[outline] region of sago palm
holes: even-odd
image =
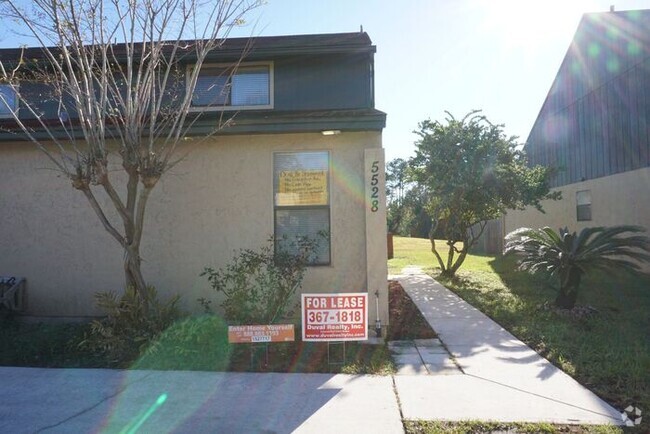
[[[638,234],[645,231],[641,226],[624,226],[584,228],[579,234],[562,229],[557,232],[547,227],[539,229],[521,228],[510,233],[506,237],[505,254],[514,253],[520,256],[519,268],[532,273],[541,271],[559,276],[560,286],[555,303],[558,307],[570,309],[575,305],[582,276],[591,270],[641,272],[641,262],[650,261],[650,238]]]

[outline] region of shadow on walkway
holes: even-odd
[[[408,389],[398,389],[405,416],[425,419],[484,418],[506,421],[543,421],[561,423],[602,423],[621,424],[620,413],[534,351],[494,321],[417,268],[406,268],[401,276],[395,276],[423,314],[464,373],[464,378],[448,377],[446,384],[442,379],[430,380],[449,395],[468,402],[458,402],[463,411],[457,411],[453,405],[444,405],[447,412],[428,410],[416,405],[413,413],[409,413],[408,406],[409,399],[402,393]],[[458,387],[472,388],[471,393],[451,388],[453,382]],[[501,407],[489,403],[495,400],[501,403]]]

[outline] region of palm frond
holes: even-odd
[[[642,262],[650,262],[650,238],[638,234],[646,230],[639,226],[624,225],[612,227],[597,227],[585,228],[577,234],[565,228],[556,231],[547,227],[539,229],[521,228],[506,235],[505,253],[515,253],[519,258],[519,268],[526,271],[535,272],[543,270],[554,273],[561,269],[577,268],[584,273],[592,269],[604,269],[610,271],[627,271],[640,272]]]
[[[650,251],[650,239],[644,236],[637,235],[621,237],[623,234],[630,233],[634,234],[646,231],[642,227],[636,226],[625,225],[621,226],[609,227],[590,228],[594,234],[593,238],[585,247],[582,251],[585,256],[602,254],[606,252],[613,252],[620,246],[625,246],[638,248],[646,251]],[[612,255],[617,253],[608,253]]]

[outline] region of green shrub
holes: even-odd
[[[312,254],[317,246],[316,242],[301,238],[298,243],[289,243],[285,240],[281,243],[275,243],[272,237],[258,252],[248,249],[239,251],[230,264],[219,270],[207,267],[201,275],[207,275],[208,280],[214,290],[225,294],[225,299],[221,305],[227,320],[233,324],[271,324],[294,313],[297,304],[289,305],[297,290],[301,286],[305,271]],[[203,299],[202,304],[209,307],[209,301]]]
[[[230,347],[228,341],[227,327],[224,321],[216,315],[200,315],[186,318],[176,322],[158,336],[145,351],[143,356],[136,363],[133,368],[142,369],[162,369],[221,371],[227,369],[230,361]]]
[[[555,302],[556,306],[565,309],[572,309],[575,305],[583,276],[594,270],[601,270],[610,273],[624,271],[642,274],[641,264],[650,260],[650,238],[640,235],[645,229],[637,226],[622,225],[609,227],[585,227],[579,233],[571,232],[566,228],[555,231],[548,227],[538,229],[520,228],[506,235],[505,254],[513,253],[519,256],[519,269],[533,273],[540,271],[559,278],[559,290]]]
[[[100,320],[96,320],[91,323],[89,331],[80,345],[89,349],[97,354],[105,357],[110,364],[123,364],[136,358],[165,330],[182,316],[178,308],[179,296],[175,296],[165,302],[161,302],[154,287],[148,287],[144,294],[138,294],[131,286],[120,296],[113,292],[105,292],[95,294],[97,306],[105,311],[107,316]]]

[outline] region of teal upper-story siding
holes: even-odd
[[[274,61],[275,89],[275,109],[280,110],[354,109],[374,108],[374,104],[371,86],[372,80],[372,58],[367,54],[358,54],[338,54],[315,56],[305,56],[284,58]]]
[[[242,110],[237,116],[246,120],[225,133],[304,131],[324,129],[381,130],[385,124],[385,114],[376,110],[374,106],[374,54],[376,49],[366,33],[345,33],[343,34],[309,35],[230,39],[220,49],[213,51],[206,63],[224,65],[236,62],[245,50],[242,66],[249,62],[261,63],[268,62],[273,65],[273,95],[272,108],[264,109]],[[56,120],[61,112],[59,101],[45,83],[25,82],[20,84],[21,93],[29,99],[44,119]],[[217,111],[202,114],[200,121],[196,123],[196,131],[198,135],[221,113]],[[7,62],[19,55],[20,51],[16,49],[0,50],[0,60]],[[185,92],[184,80],[181,76],[172,91],[179,95]],[[35,116],[22,106],[19,112],[20,118],[28,121]],[[30,49],[27,58],[42,56],[38,49]],[[67,116],[75,117],[73,104],[67,104]],[[12,138],[8,133],[0,133],[0,139],[8,140]],[[280,123],[269,122],[275,117],[282,118]],[[191,57],[187,55],[187,66],[191,66]],[[227,111],[237,110],[237,107],[225,107]],[[1,123],[10,124],[12,120],[4,119]]]

